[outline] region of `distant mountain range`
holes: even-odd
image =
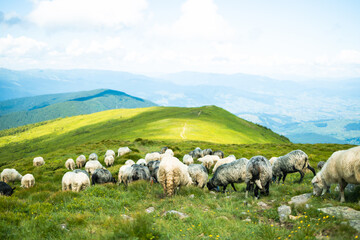
[[[98,89],[98,90],[69,93],[42,95],[38,96],[13,99],[0,102],[0,130],[53,119],[70,116],[93,113],[111,109],[124,108],[141,108],[153,106],[157,105],[144,99],[131,96],[123,92],[106,89]]]
[[[70,90],[75,91],[81,91],[102,88],[107,88],[122,91],[134,96],[149,100],[159,105],[170,106],[196,107],[206,105],[215,105],[223,108],[239,116],[272,129],[277,132],[289,137],[292,141],[304,143],[308,143],[321,140],[321,142],[343,142],[359,144],[360,131],[355,130],[347,130],[342,127],[336,127],[329,125],[328,131],[316,132],[312,127],[312,122],[321,121],[347,121],[347,124],[357,124],[360,119],[360,78],[328,80],[309,80],[301,82],[279,80],[261,76],[241,74],[213,74],[207,73],[185,72],[164,75],[156,77],[150,77],[122,72],[95,70],[36,70],[16,71],[5,69],[0,69],[0,99],[6,99],[43,94],[66,92]]]

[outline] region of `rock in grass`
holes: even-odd
[[[307,193],[305,194],[299,195],[291,198],[291,201],[289,201],[289,204],[294,204],[295,206],[307,203],[310,198],[311,198],[312,194],[313,193]]]
[[[278,207],[278,212],[280,220],[280,222],[285,222],[288,218],[288,217],[291,213],[291,207],[286,205],[280,205],[282,206]]]
[[[154,207],[150,207],[145,210],[147,213],[151,213],[155,211],[155,208]]]
[[[187,214],[179,212],[180,211],[173,210],[169,210],[171,211],[167,211],[161,216],[167,216],[169,214],[173,214],[177,215],[180,219],[183,219],[189,217]]]
[[[355,229],[356,230],[360,232],[360,211],[355,210],[351,208],[344,206],[339,206],[335,207],[330,207],[317,209],[324,213],[330,215],[335,216],[339,218],[344,218],[349,220],[349,225]]]
[[[261,201],[262,202],[258,202],[257,205],[263,209],[269,209],[270,208],[269,205]]]
[[[134,219],[132,217],[128,216],[129,215],[122,214],[121,217],[125,220],[131,221]]]

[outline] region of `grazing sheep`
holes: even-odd
[[[118,157],[121,156],[122,156],[132,151],[131,150],[129,147],[120,147],[118,150]]]
[[[72,191],[75,192],[79,192],[90,186],[90,181],[89,177],[85,174],[81,172],[77,173],[76,173],[74,177],[72,179]]]
[[[325,163],[324,161],[320,161],[317,165],[317,167],[320,171],[322,169]]]
[[[105,157],[104,162],[107,167],[109,167],[113,165],[114,163],[114,156],[113,155],[109,155]]]
[[[147,166],[137,165],[139,164],[135,164],[130,167],[131,168],[126,169],[126,170],[122,178],[123,181],[126,186],[130,183],[134,181],[141,180],[150,180],[150,172]]]
[[[149,163],[151,161],[155,161],[159,160],[160,161],[161,156],[159,152],[153,152],[151,153],[147,153],[145,157],[146,164],[147,163]]]
[[[97,160],[88,160],[90,161],[86,162],[85,169],[89,174],[93,174],[93,173],[96,169],[103,168],[103,167],[99,161]]]
[[[131,166],[135,164],[136,163],[132,160],[130,159],[126,161],[125,164],[126,165],[127,165]]]
[[[98,160],[98,155],[95,153],[91,153],[89,156],[89,161],[91,161]]]
[[[147,165],[148,168],[150,172],[154,170],[155,168],[159,166],[160,162],[161,161],[150,161]]]
[[[96,169],[93,174],[91,179],[92,181],[92,185],[99,184],[101,184],[111,182],[116,183],[116,181],[113,177],[110,171],[105,169]]]
[[[196,149],[190,152],[189,151],[189,155],[193,157],[194,158],[199,158],[203,157],[202,154],[202,150],[198,147],[196,148],[194,148]]]
[[[224,158],[224,153],[220,150],[216,150],[218,151],[214,151],[213,154],[213,155],[217,155],[220,159]]]
[[[166,152],[167,149],[168,151],[168,147],[162,147],[160,153],[162,154]]]
[[[114,151],[112,150],[107,150],[105,154],[105,158],[108,156],[113,156],[114,160],[115,159],[115,155],[116,156]]]
[[[2,181],[0,181],[0,195],[11,196],[13,193],[16,187],[12,188],[6,183]]]
[[[240,183],[245,181],[246,173],[246,168],[248,161],[245,157],[240,159],[236,160],[229,163],[226,163],[218,167],[214,173],[212,178],[211,178],[207,184],[207,188],[210,190],[216,189],[221,186],[222,188],[223,186],[223,191],[224,193],[229,183],[233,188],[235,192],[236,190],[234,183]]]
[[[70,172],[66,172],[63,177],[62,180],[62,191],[72,190],[72,184],[74,176],[78,173]]]
[[[35,184],[35,179],[33,175],[31,174],[27,174],[23,176],[21,180],[21,187],[26,188],[30,188],[34,186]]]
[[[74,160],[70,158],[71,159],[68,159],[65,163],[65,167],[70,170],[74,170],[75,168],[75,164]]]
[[[188,166],[184,164],[178,159],[175,157],[166,156],[160,163],[157,177],[159,182],[162,186],[164,190],[164,193],[168,196],[172,196],[175,192],[176,188],[186,185],[190,185],[192,184],[192,180],[189,174],[188,170]]]
[[[202,150],[202,155],[201,153],[202,157],[203,157],[207,155],[213,155],[213,153],[212,149],[206,149]]]
[[[188,154],[185,154],[183,158],[183,163],[187,165],[193,164],[194,162],[193,158]]]
[[[246,166],[246,174],[245,183],[247,184],[245,197],[247,198],[248,196],[248,192],[253,188],[255,182],[254,194],[255,198],[259,198],[259,193],[258,191],[264,192],[265,195],[269,195],[269,188],[272,178],[272,168],[270,163],[265,157],[261,156],[256,156],[251,158],[248,162]]]
[[[84,167],[86,162],[86,157],[83,155],[81,155],[77,157],[76,162],[77,167],[80,168]]]
[[[81,172],[85,174],[89,177],[90,177],[89,173],[87,171],[79,169],[76,169],[71,172],[77,173]]]
[[[232,162],[236,160],[236,157],[233,155],[231,155],[227,157],[222,159],[219,159],[216,163],[212,171],[215,172],[218,167],[224,164]]]
[[[338,183],[340,187],[340,202],[345,202],[344,191],[348,183],[353,184],[360,184],[360,146],[359,146],[348,149],[339,151],[333,153],[327,161],[321,170],[312,180],[313,188],[313,194],[320,197],[320,194],[325,194],[325,192],[330,190],[330,186],[334,183]]]
[[[129,165],[124,165],[120,167],[118,175],[118,184],[123,183],[125,183],[125,176],[127,176],[128,175],[127,171],[128,172],[130,168],[131,170],[131,166]]]
[[[145,160],[146,159],[139,159],[136,163],[136,164],[144,166],[147,166],[147,164]]]
[[[152,184],[153,182],[157,183],[159,182],[158,180],[158,176],[159,166],[157,166],[151,171],[150,172],[151,180]]]
[[[302,182],[303,178],[305,174],[304,172],[306,168],[310,169],[313,172],[314,176],[316,175],[315,170],[310,166],[308,156],[306,153],[300,150],[295,150],[283,156],[278,157],[274,162],[272,167],[273,175],[273,180],[276,181],[277,176],[278,178],[278,184],[280,181],[281,177],[283,177],[283,184],[288,173],[292,173],[299,172],[301,176],[299,182],[299,183]]]
[[[35,157],[33,160],[33,166],[40,166],[45,164],[45,162],[43,158],[41,157]]]
[[[269,161],[270,163],[272,166],[278,157],[273,157],[272,158],[271,157]]]
[[[193,182],[193,184],[201,188],[204,188],[208,180],[208,172],[206,168],[201,164],[190,164],[188,167],[188,171],[191,178]]]
[[[5,169],[1,172],[0,176],[0,180],[6,183],[8,183],[12,182],[13,185],[15,181],[19,181],[20,182],[22,178],[22,175],[15,169]]]
[[[209,172],[211,168],[211,167],[221,159],[216,155],[207,155],[203,157],[198,159],[198,161],[202,162],[202,164],[206,167]]]

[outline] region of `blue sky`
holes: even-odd
[[[66,69],[85,68],[105,69],[150,74],[190,71],[225,73],[242,73],[271,76],[284,79],[319,78],[343,78],[360,76],[360,1],[315,1],[311,0],[295,1],[279,1],[182,0],[167,1],[159,0],[18,0],[0,0],[0,67],[15,69],[44,68]]]

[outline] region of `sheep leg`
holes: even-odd
[[[259,197],[259,188],[256,184],[255,186],[254,193],[255,198],[258,199]]]
[[[278,180],[277,182],[279,185],[281,178],[284,176],[280,174],[278,177]]]
[[[287,174],[288,173],[284,173],[283,178],[283,184],[284,184]]]
[[[224,186],[223,187],[223,192],[224,194],[227,187],[227,185],[226,185]]]
[[[339,184],[340,188],[340,194],[341,198],[340,201],[341,203],[345,202],[344,192],[346,185],[347,187],[347,181],[346,183],[343,179]]]
[[[245,198],[249,197],[248,196],[248,193],[251,188],[251,185],[249,181],[247,184]]]
[[[311,170],[315,177],[316,173],[314,168],[313,168],[308,164],[307,168]]]
[[[305,174],[301,171],[299,169],[298,173],[299,172],[301,176],[300,175],[300,179],[298,183],[301,183],[303,179]]]
[[[236,191],[237,191],[234,185],[234,183],[231,183],[231,185],[236,193]]]
[[[268,182],[265,186],[265,196],[268,196],[269,194],[269,190],[270,182]]]

